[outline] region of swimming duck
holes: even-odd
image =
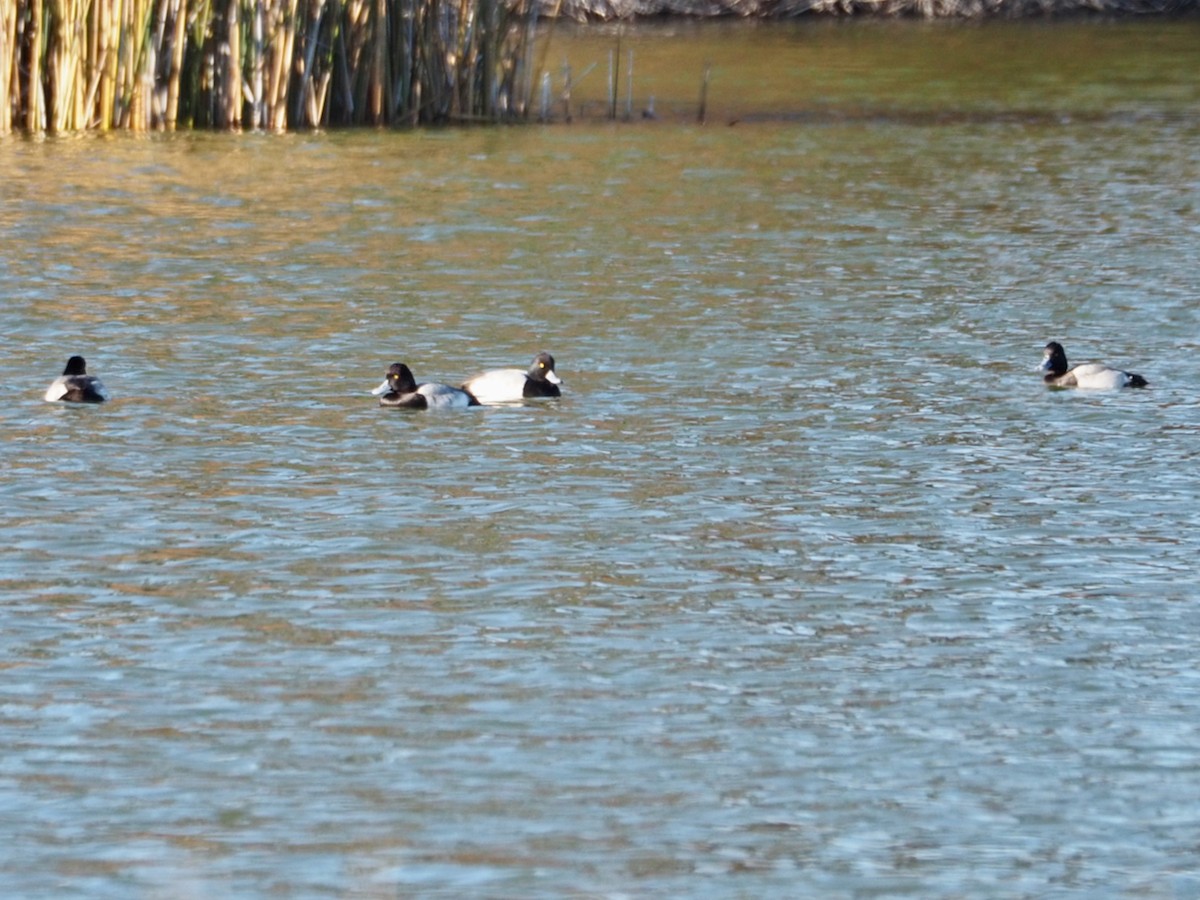
[[[516,368],[492,370],[473,377],[462,385],[463,389],[469,392],[482,403],[498,403],[519,401],[532,398],[562,396],[559,386],[562,382],[556,373],[554,359],[549,353],[542,351],[535,356],[529,369],[525,371]]]
[[[100,379],[86,373],[86,362],[82,356],[75,355],[69,358],[61,375],[52,382],[45,393],[44,400],[48,402],[63,401],[81,403],[100,403],[108,399],[108,394]]]
[[[1083,364],[1069,369],[1066,355],[1063,347],[1060,343],[1053,341],[1046,345],[1040,370],[1045,372],[1044,383],[1054,387],[1077,387],[1087,389],[1118,389],[1126,387],[1144,388],[1149,384],[1142,375],[1122,371],[1102,364]]]
[[[418,385],[406,364],[394,363],[389,368],[384,382],[371,392],[376,395],[381,395],[378,403],[382,406],[420,409],[437,408],[462,408],[479,405],[479,401],[467,391],[440,383],[425,383]]]

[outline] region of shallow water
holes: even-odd
[[[1163,62],[1148,93],[1132,82],[1070,116],[1061,91],[1000,101],[990,112],[939,119],[918,101],[867,117],[853,98],[816,118],[701,128],[671,122],[442,132],[7,141],[0,145],[4,352],[0,496],[0,894],[25,897],[696,896],[1192,896],[1200,892],[1200,708],[1196,477],[1200,96],[1195,73],[1130,41],[1131,68]],[[489,366],[522,365],[541,347],[555,352],[567,391],[560,401],[431,415],[380,410],[369,393],[392,360],[406,360],[420,379],[457,380]],[[1103,359],[1145,374],[1153,389],[1121,393],[1047,392],[1033,370],[1052,337],[1076,359]],[[39,396],[71,352],[84,353],[115,399],[95,409],[43,404]],[[826,52],[851,55],[870,27],[819,31]],[[1008,27],[973,31],[982,53],[1015,53]],[[947,54],[942,30],[892,31]]]

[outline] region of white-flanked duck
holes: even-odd
[[[48,402],[100,403],[108,400],[108,394],[100,379],[95,376],[87,374],[85,358],[76,355],[69,358],[62,374],[51,383],[44,395],[44,400]]]
[[[535,356],[528,370],[513,368],[487,371],[466,381],[461,387],[485,404],[523,401],[527,399],[557,397],[561,396],[560,385],[562,381],[555,371],[555,362],[552,355],[543,351]]]
[[[1147,380],[1141,375],[1113,368],[1104,364],[1090,363],[1070,368],[1063,346],[1055,340],[1046,345],[1040,370],[1045,372],[1044,381],[1048,386],[1065,388],[1076,387],[1086,389],[1110,390],[1128,387],[1143,388],[1148,386]]]

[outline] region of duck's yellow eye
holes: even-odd
[[[547,367],[546,366],[545,363],[539,363],[539,368],[543,369]]]

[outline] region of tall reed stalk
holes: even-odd
[[[20,130],[32,133],[86,130],[174,130],[180,127],[282,130],[335,125],[394,125],[457,121],[494,121],[528,114],[534,0],[0,0],[0,135]]]
[[[14,89],[19,89],[17,46],[17,15],[15,4],[0,2],[0,134],[6,134],[12,131],[12,118],[15,105],[12,94]]]

